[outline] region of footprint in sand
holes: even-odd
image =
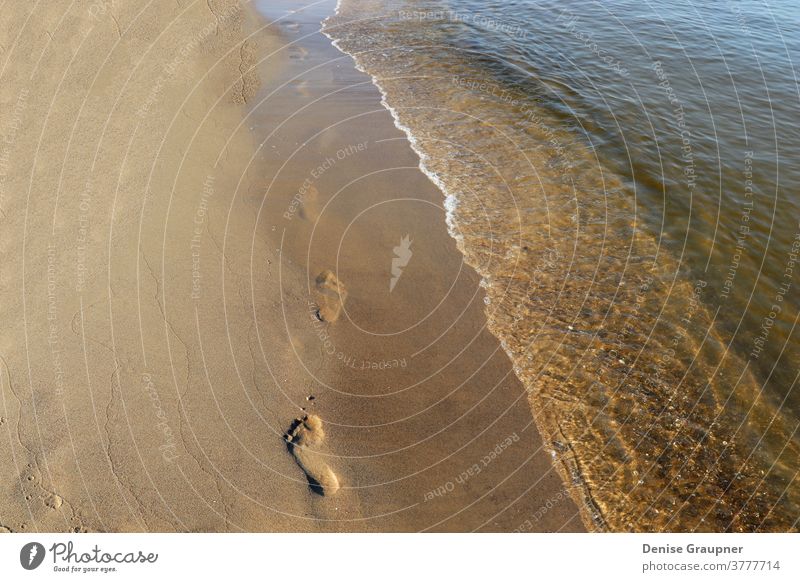
[[[310,415],[300,419],[296,420],[285,437],[290,451],[298,464],[305,473],[313,491],[324,496],[329,496],[334,494],[338,491],[340,486],[337,476],[326,463],[323,456],[319,450],[324,440],[324,433],[320,417],[316,415]]]
[[[299,46],[292,46],[289,51],[289,57],[292,59],[303,61],[308,57],[309,51],[303,47]]]
[[[294,88],[299,95],[304,98],[311,98],[312,94],[309,87],[309,80],[303,80],[294,84]]]
[[[298,213],[301,219],[311,221],[316,221],[318,217],[318,206],[319,192],[315,186],[312,185],[307,188],[303,194],[302,201],[299,206]]]
[[[51,494],[45,501],[46,506],[52,509],[59,509],[63,503],[63,499],[59,496],[55,494]]]
[[[341,313],[345,301],[347,297],[347,291],[345,287],[331,271],[327,270],[319,274],[316,279],[317,303],[318,308],[317,313],[318,319],[325,322],[333,322],[337,321]]]

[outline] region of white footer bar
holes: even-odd
[[[107,580],[162,580],[172,576],[200,576],[202,580],[281,580],[318,579],[326,582],[454,580],[612,580],[619,582],[630,580],[800,580],[800,536],[786,534],[307,534],[0,534],[0,580],[98,579]]]

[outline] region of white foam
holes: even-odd
[[[446,223],[450,236],[456,240],[458,248],[463,252],[463,238],[460,234],[457,225],[455,215],[458,199],[455,193],[449,191],[440,176],[428,167],[429,156],[425,154],[419,145],[419,141],[410,128],[401,122],[398,112],[388,103],[388,95],[379,82],[378,78],[368,73],[364,67],[359,61],[357,54],[351,53],[342,48],[338,40],[326,31],[326,27],[329,21],[340,14],[340,9],[344,0],[337,0],[337,6],[333,17],[325,19],[321,32],[328,38],[336,49],[352,58],[357,70],[369,76],[373,85],[377,88],[381,96],[380,104],[391,114],[395,127],[405,134],[413,151],[418,155],[419,161],[419,168],[442,193],[445,198],[444,205],[446,212]]]

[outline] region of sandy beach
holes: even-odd
[[[535,428],[525,393],[497,339],[486,328],[484,293],[447,230],[443,195],[419,169],[419,160],[366,76],[319,31],[320,21],[334,9],[329,2],[298,12],[299,2],[270,3],[265,13],[234,0],[178,3],[98,2],[86,6],[63,2],[7,7],[0,32],[0,100],[2,104],[0,326],[0,531],[579,531],[585,527]]]

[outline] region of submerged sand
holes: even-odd
[[[3,263],[0,272],[0,531],[254,531],[581,530],[577,509],[541,445],[521,386],[497,340],[486,329],[484,294],[446,229],[442,195],[418,169],[418,160],[369,81],[319,33],[319,11],[286,14],[301,2],[270,3],[271,24],[235,0],[181,3],[96,2],[86,6],[62,1],[8,8],[0,22],[0,100],[2,104],[0,178]]]

